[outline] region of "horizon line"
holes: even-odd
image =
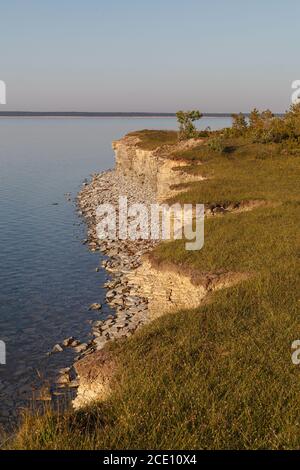
[[[101,117],[176,117],[176,112],[151,112],[129,111],[107,111],[103,112],[93,111],[28,111],[16,110],[14,111],[0,111],[0,117],[96,117],[94,118]],[[211,112],[209,113],[203,112],[201,117],[231,117],[235,114],[240,114],[235,112]],[[239,113],[245,116],[249,116],[251,114],[248,112],[241,112]],[[274,113],[275,116],[283,116],[285,113]]]

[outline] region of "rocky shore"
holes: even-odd
[[[107,288],[106,299],[107,304],[113,308],[115,313],[104,320],[100,320],[93,323],[92,328],[93,338],[90,343],[85,345],[77,360],[97,350],[101,350],[107,342],[131,335],[140,327],[149,321],[148,310],[148,299],[138,294],[139,286],[129,280],[129,274],[141,265],[143,255],[151,250],[157,242],[150,240],[99,240],[96,233],[96,210],[99,205],[109,203],[118,209],[119,196],[127,196],[128,204],[137,203],[142,203],[146,205],[156,202],[156,195],[150,183],[144,179],[142,183],[138,180],[121,174],[115,170],[110,170],[102,173],[93,175],[90,183],[85,183],[78,196],[78,204],[79,212],[85,219],[88,227],[86,243],[92,251],[100,251],[108,257],[102,264],[109,274],[110,278],[103,287]],[[94,304],[89,308],[101,310],[100,304]]]

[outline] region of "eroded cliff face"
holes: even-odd
[[[83,407],[96,400],[104,400],[110,393],[110,384],[115,368],[115,363],[110,353],[105,350],[97,351],[82,359],[75,364],[75,368],[79,381],[79,387],[77,390],[77,395],[73,402],[74,409],[78,409]]]
[[[233,273],[229,272],[209,273],[200,275],[191,271],[186,270],[169,262],[158,266],[153,265],[150,259],[145,258],[141,266],[127,276],[129,280],[139,287],[138,293],[148,299],[149,316],[151,320],[169,312],[195,308],[207,300],[208,295],[212,292],[222,289],[230,287],[250,277],[247,273]]]
[[[194,308],[200,305],[211,291],[228,287],[243,279],[243,275],[238,273],[221,273],[208,275],[196,280],[192,275],[171,265],[155,266],[149,259],[145,258],[141,266],[128,274],[128,281],[138,287],[139,295],[148,299],[149,314],[151,319],[155,318],[165,313],[181,309]],[[177,151],[181,148],[183,150],[198,145],[201,140],[195,139],[179,143],[174,146],[166,145],[154,150],[144,150],[139,147],[139,137],[129,135],[112,143],[115,151],[116,169],[119,173],[139,180],[142,185],[145,181],[150,182],[157,196],[157,202],[161,202],[181,191],[176,186],[180,184],[190,182],[195,180],[199,181],[205,179],[201,176],[190,175],[184,171],[188,163],[184,160],[172,159],[172,152]],[[240,206],[230,208],[230,211],[238,211]],[[206,216],[217,215],[207,210]]]
[[[145,150],[139,147],[139,137],[128,135],[121,139],[113,142],[113,148],[115,152],[116,171],[120,173],[140,180],[141,184],[146,180],[152,184],[157,196],[157,202],[161,202],[182,191],[174,186],[188,182],[203,180],[202,176],[189,175],[185,170],[188,164],[187,161],[169,158],[172,152],[170,145],[153,150]],[[191,139],[188,143],[184,143],[185,146],[191,147],[199,144],[199,140]],[[180,145],[175,147],[177,151]]]

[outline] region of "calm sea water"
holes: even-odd
[[[172,118],[119,118],[102,119],[0,119],[0,340],[5,341],[7,352],[7,364],[0,366],[0,417],[7,419],[23,401],[23,394],[30,383],[38,385],[45,380],[53,380],[58,368],[70,365],[73,356],[71,350],[48,357],[46,353],[57,343],[70,335],[85,341],[89,335],[91,321],[99,318],[101,314],[89,312],[88,307],[93,302],[103,302],[105,294],[102,286],[107,274],[102,270],[96,272],[95,268],[100,264],[99,254],[92,254],[82,242],[85,236],[85,226],[76,213],[74,199],[84,179],[94,172],[112,167],[114,163],[111,141],[132,130],[148,128],[176,129],[176,121]],[[201,129],[209,126],[213,129],[229,126],[232,121],[228,118],[206,118],[201,120]],[[101,315],[108,315],[109,308],[105,306]],[[70,202],[65,193],[72,193]]]

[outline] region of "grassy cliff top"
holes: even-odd
[[[139,147],[146,150],[153,150],[163,145],[171,145],[175,144],[178,140],[178,134],[176,131],[162,130],[149,130],[146,129],[138,131],[132,132],[126,135],[131,136],[138,137],[140,140],[138,144]]]

